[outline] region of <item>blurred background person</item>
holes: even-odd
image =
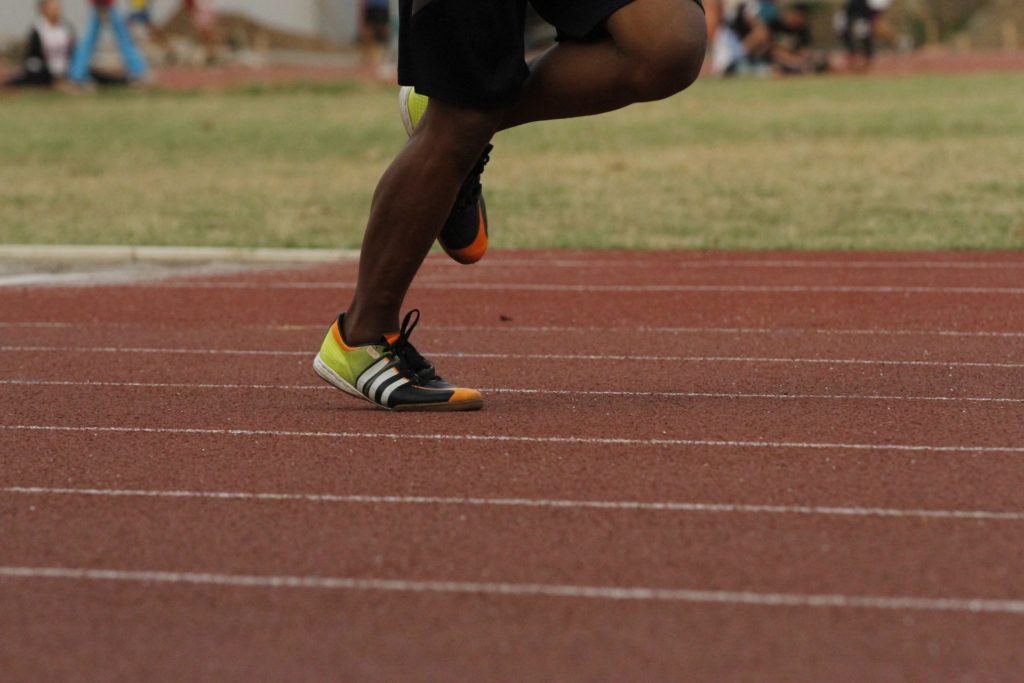
[[[128,81],[140,81],[146,77],[147,67],[145,60],[133,41],[124,19],[112,0],[89,0],[92,7],[86,34],[75,50],[69,73],[70,81],[83,86],[91,82],[90,64],[97,49],[101,32],[104,24],[109,24],[114,34],[118,48],[121,54]]]
[[[67,77],[74,49],[75,40],[73,32],[69,25],[63,21],[60,0],[41,0],[38,4],[38,15],[30,31],[21,67],[21,71],[7,81],[8,86],[51,87],[59,84]]]
[[[814,42],[810,26],[811,8],[809,2],[794,2],[783,6],[768,25],[771,35],[770,59],[776,71],[786,75],[794,75],[823,72],[828,70],[829,62],[827,54],[814,48]]]
[[[721,75],[747,74],[751,73],[762,74],[769,72],[772,43],[770,24],[778,18],[778,9],[773,0],[717,0],[712,16],[717,18],[718,23],[712,45],[712,72]]]
[[[884,19],[885,12],[892,4],[892,0],[847,0],[842,9],[836,14],[835,27],[845,46],[847,55],[847,68],[856,71],[865,71],[871,66],[876,50],[876,39],[880,37],[893,44],[896,42],[894,33]]]
[[[378,71],[384,65],[384,57],[391,38],[391,21],[390,0],[361,0],[361,16],[359,38],[364,66]]]
[[[217,48],[221,40],[220,32],[218,26],[218,20],[217,9],[215,0],[183,0],[183,4],[191,19],[197,41],[202,46],[204,54],[203,59],[207,65],[215,64],[217,58]]]
[[[129,28],[138,28],[142,30],[135,32],[137,38],[146,38],[152,43],[164,49],[167,47],[167,40],[163,33],[153,20],[151,4],[151,0],[130,0],[127,21]]]

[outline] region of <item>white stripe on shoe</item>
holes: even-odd
[[[388,385],[384,390],[380,398],[379,403],[384,406],[389,406],[388,402],[393,392],[397,389],[411,383],[408,378],[403,377]]]
[[[366,386],[381,373],[385,370],[390,362],[390,359],[385,357],[376,362],[364,371],[357,379],[356,388],[365,395],[367,393]]]
[[[376,395],[385,383],[401,375],[397,368],[391,367],[380,373],[369,385],[365,390],[366,395],[377,403]]]

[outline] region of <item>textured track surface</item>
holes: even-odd
[[[391,415],[319,384],[308,367],[328,322],[349,296],[355,265],[112,286],[0,289],[0,665],[5,681],[626,679],[842,681],[1013,680],[1024,667],[1024,381],[1024,258],[1019,255],[498,253],[470,269],[431,259],[409,300],[425,314],[414,340],[445,375],[488,390],[486,410],[472,415]]]

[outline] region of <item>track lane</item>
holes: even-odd
[[[883,615],[852,610],[648,605],[611,609],[560,599],[363,595],[122,584],[114,586],[3,578],[0,593],[16,586],[0,628],[19,623],[15,645],[34,672],[68,662],[114,669],[94,634],[107,634],[131,655],[114,672],[127,680],[182,679],[174,673],[219,661],[218,680],[251,679],[252,673],[349,670],[407,678],[411,667],[449,679],[482,670],[521,674],[520,663],[560,680],[625,670],[677,678],[682,666],[718,681],[740,671],[779,672],[778,680],[821,680],[838,674],[942,678],[953,672],[1006,678],[1022,666],[1013,639],[1017,621],[998,616]],[[708,512],[557,510],[431,505],[119,500],[111,504],[44,496],[42,506],[0,493],[3,506],[14,505],[22,559],[59,559],[62,548],[81,560],[193,560],[193,564],[227,561],[243,571],[266,563],[290,575],[296,567],[376,566],[372,548],[385,545],[385,566],[488,574],[655,578],[706,577],[758,578],[749,557],[770,563],[766,582],[838,584],[852,575],[867,590],[985,586],[1006,596],[1020,594],[1019,522]],[[0,430],[0,481],[18,485],[509,497],[986,510],[1022,511],[1021,458],[1003,453],[919,452],[567,443],[386,441],[254,435]],[[134,288],[0,290],[4,322],[57,322],[70,328],[0,328],[0,342],[58,339],[67,347],[100,341],[251,342],[270,349],[293,349],[297,356],[236,357],[69,353],[1,354],[0,377],[275,383],[310,386],[308,360],[344,290]],[[495,326],[869,328],[1021,332],[1024,320],[1012,294],[803,292],[483,292],[428,287],[414,293],[411,305],[425,304],[425,321],[438,326]],[[638,434],[684,435],[709,428],[723,433],[1005,439],[1020,442],[1020,410],[946,404],[869,403],[851,410],[837,399],[632,398],[496,394],[483,415],[401,420],[401,432],[492,430],[602,433],[619,423]],[[482,268],[456,271],[433,260],[424,280],[492,283],[497,278],[556,284],[667,284],[1021,287],[1021,268],[1004,255],[871,255],[835,265],[850,255],[687,255],[679,268],[671,255],[517,254]],[[640,379],[611,363],[443,357],[437,361],[445,375],[499,387],[697,390],[775,393],[882,393],[1019,397],[1024,378],[1010,368],[682,363]],[[149,420],[322,427],[341,432],[352,421],[394,428],[394,416],[366,411],[323,390],[0,386],[6,408],[25,418]],[[1019,360],[1020,348],[1012,338],[857,337],[806,335],[640,335],[624,343],[648,352],[682,346],[832,357],[843,349],[902,359]],[[550,345],[569,353],[602,351],[609,340],[594,332],[559,333],[429,329],[416,333],[420,346],[453,350],[453,338],[499,352]],[[338,281],[354,272],[343,267],[226,278],[227,283]],[[164,642],[212,653],[183,664]],[[423,559],[408,536],[418,528],[428,536]],[[292,643],[299,658],[283,667],[280,643]],[[646,565],[619,548],[632,540]],[[565,553],[578,537],[585,553]],[[303,331],[262,328],[313,324]],[[163,521],[180,533],[162,537]]]
[[[424,325],[417,328],[415,342],[427,354],[470,353],[612,355],[636,357],[737,357],[871,359],[931,362],[1024,363],[1024,337],[986,337],[966,339],[952,336],[852,335],[780,329],[776,334],[761,334],[695,331],[683,333],[638,329],[580,331],[522,327],[510,323],[498,328],[455,330]],[[41,336],[39,328],[0,329],[0,355],[12,348],[50,346],[72,352],[76,349],[139,348],[188,349],[231,352],[244,350],[316,353],[328,326],[282,325],[238,331],[213,326],[195,327],[134,325],[112,328],[106,325],[82,325],[74,327],[73,336],[61,332]]]
[[[445,356],[433,357],[444,377],[482,387],[528,389],[780,395],[970,396],[1021,399],[1024,385],[1024,368],[854,363],[812,363],[705,361],[598,362],[590,359],[535,361],[529,359]],[[265,349],[266,353],[128,353],[110,348],[109,352],[70,352],[34,351],[0,352],[0,379],[25,380],[323,386],[310,368],[313,351]],[[557,404],[566,402],[567,397],[551,399]],[[633,398],[623,398],[623,407]]]
[[[523,679],[537,677],[571,681],[602,679],[612,670],[626,678],[727,680],[749,670],[771,679],[797,681],[967,677],[980,671],[996,679],[1019,671],[1024,662],[1016,645],[1016,617],[827,611],[691,605],[683,609],[670,605],[426,595],[351,594],[314,591],[268,591],[234,588],[97,584],[87,587],[59,582],[0,580],[0,601],[13,607],[0,615],[0,626],[12,635],[0,647],[20,654],[10,674],[17,678],[75,679],[94,671],[113,681],[162,680],[293,681],[298,670],[315,679],[352,678],[383,680]]]
[[[643,423],[619,418],[623,400],[613,396],[580,396],[555,404],[545,395],[494,394],[488,398],[489,409],[478,414],[439,418],[428,414],[395,416],[336,392],[257,392],[230,395],[228,400],[219,400],[207,390],[176,389],[162,392],[119,387],[7,386],[4,391],[13,404],[5,413],[3,424],[86,427],[154,427],[274,431],[422,435],[417,441],[439,439],[469,431],[472,435],[520,438],[597,440],[620,439],[639,441],[693,441],[887,445],[973,449],[1024,449],[1024,404],[907,402],[897,407],[885,402],[832,402],[807,399],[792,400],[637,397],[629,400],[630,410],[644,415]],[[43,415],[33,402],[46,405]]]
[[[31,432],[0,430],[0,482],[5,486],[207,490],[348,495],[374,495],[559,499],[957,510],[1024,511],[1024,490],[1018,485],[1021,461],[1001,454],[945,454],[925,457],[918,453],[845,451],[821,452],[793,449],[733,450],[697,447],[563,445],[556,451],[530,444],[503,443],[499,447],[464,444],[390,442],[375,448],[354,440],[310,442],[289,437],[232,437],[192,434]]]
[[[0,495],[0,508],[5,519],[4,567],[65,567],[254,575],[330,576],[390,580],[672,589],[799,595],[876,596],[894,598],[1017,600],[1024,598],[1024,553],[1006,553],[1003,548],[1024,546],[1024,524],[996,524],[975,521],[704,514],[669,515],[646,511],[554,510],[443,506],[313,505],[299,501],[267,502]]]
[[[777,253],[765,258],[752,258],[750,253],[718,253],[695,257],[693,253],[653,252],[630,254],[605,253],[597,257],[549,257],[547,253],[498,250],[473,268],[456,265],[445,257],[429,257],[418,277],[420,281],[456,281],[471,282],[645,285],[686,284],[787,285],[820,287],[843,286],[1020,287],[1024,277],[1024,260],[1015,254],[1000,254],[995,258],[977,258],[977,254],[943,255],[929,254],[874,255]],[[354,278],[358,272],[355,261],[298,268],[242,272],[215,276],[191,276],[188,281],[271,284],[334,282]]]
[[[907,329],[936,329],[949,325],[953,319],[957,328],[999,331],[1024,331],[1024,308],[1014,305],[1020,297],[996,294],[946,295],[937,293],[905,294],[708,292],[704,293],[598,292],[529,292],[519,291],[475,293],[469,290],[420,289],[412,288],[407,308],[420,307],[431,324],[499,324],[503,318],[530,325],[636,326],[803,327],[810,321],[817,327],[871,327],[883,320],[886,326]],[[0,307],[7,311],[6,321],[47,319],[71,322],[140,322],[182,325],[213,323],[227,325],[308,323],[322,320],[325,327],[351,296],[351,289],[289,290],[90,287],[79,289],[28,288],[10,291],[0,289]]]

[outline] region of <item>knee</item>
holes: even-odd
[[[656,44],[634,56],[635,66],[633,73],[632,84],[637,101],[650,101],[664,99],[676,94],[691,86],[697,80],[702,67],[706,51],[706,31],[696,31],[693,35],[681,36]]]
[[[471,165],[477,161],[482,150],[498,130],[504,115],[503,110],[487,110],[466,108],[447,104],[432,100],[414,134],[414,139],[421,140],[436,149],[445,149],[444,157],[460,165]]]

